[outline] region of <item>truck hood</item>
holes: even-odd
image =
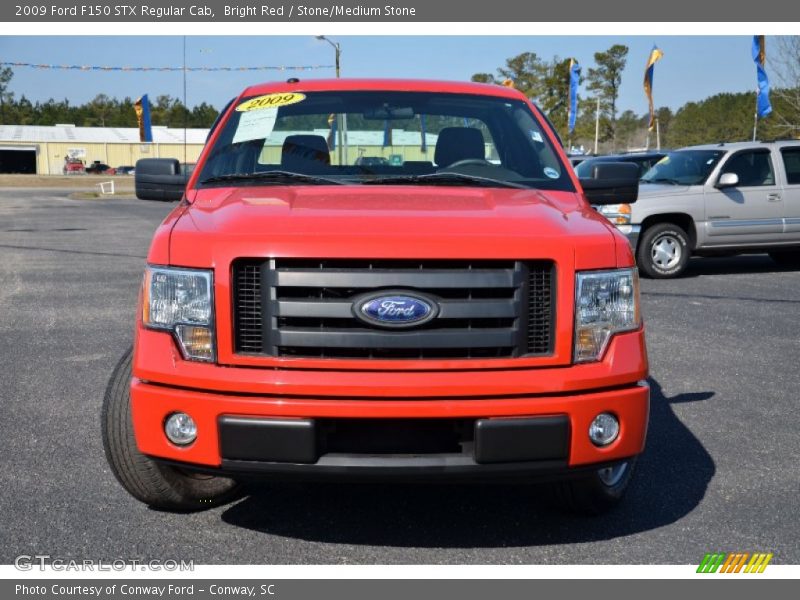
[[[574,193],[530,190],[454,187],[406,186],[267,186],[261,187],[210,188],[193,191],[192,202],[173,228],[170,243],[170,263],[178,265],[204,267],[226,264],[233,258],[283,256],[318,258],[552,258],[574,262],[577,268],[600,268],[616,266],[614,229]]]
[[[658,183],[651,184],[645,183],[640,183],[639,188],[639,199],[644,199],[651,196],[680,195],[689,192],[691,186],[681,185],[677,185]]]

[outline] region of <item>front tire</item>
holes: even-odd
[[[646,229],[640,240],[637,252],[637,264],[642,273],[651,278],[663,279],[677,277],[684,272],[688,264],[691,252],[688,234],[680,227],[672,223],[659,223]]]
[[[574,513],[592,516],[597,516],[605,513],[617,507],[623,499],[631,481],[637,458],[631,458],[593,472],[587,476],[577,479],[556,482],[552,484],[553,498],[557,507]]]
[[[779,266],[785,268],[800,268],[800,250],[790,250],[786,251],[775,251],[769,253],[770,258]]]
[[[134,436],[130,405],[130,393],[132,352],[130,348],[123,356],[114,370],[105,393],[102,412],[102,438],[107,461],[117,480],[132,496],[154,508],[165,510],[186,512],[206,509],[226,503],[238,496],[240,492],[240,485],[232,479],[194,474],[171,466],[160,464],[139,452]]]

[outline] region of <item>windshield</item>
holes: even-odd
[[[712,150],[682,150],[669,153],[657,163],[640,180],[645,183],[664,183],[676,185],[699,185],[704,183],[720,159],[724,155],[724,151]]]
[[[420,92],[347,92],[290,92],[250,97],[240,100],[210,150],[198,180],[200,187],[220,185],[317,185],[346,184],[439,185],[526,188],[575,191],[567,171],[528,105],[524,101],[479,95]]]

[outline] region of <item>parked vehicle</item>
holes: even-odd
[[[355,160],[355,164],[361,166],[386,166],[390,164],[389,160],[385,157],[369,156],[362,156]]]
[[[85,166],[83,160],[77,158],[69,157],[65,157],[64,165],[61,172],[65,175],[85,174]]]
[[[600,212],[608,217],[629,239],[635,250],[639,269],[648,276],[658,278],[677,277],[686,269],[690,256],[767,252],[781,266],[800,267],[800,140],[780,142],[748,142],[694,146],[669,153],[643,176],[639,201],[634,205],[622,203],[600,207]]]
[[[666,152],[656,151],[654,152],[641,152],[592,157],[588,157],[581,161],[577,164],[573,163],[579,178],[590,178],[592,166],[601,162],[628,162],[636,164],[639,168],[640,175],[644,175],[649,169],[665,156]]]
[[[119,166],[115,168],[115,173],[118,175],[133,175],[135,172],[135,166]]]
[[[593,179],[578,181],[552,131],[526,96],[508,87],[424,81],[292,80],[246,88],[213,129],[187,186],[177,160],[151,159],[136,163],[137,194],[144,199],[182,199],[156,232],[148,254],[132,350],[124,356],[113,375],[103,405],[104,444],[111,469],[128,492],[151,506],[176,510],[204,509],[231,500],[246,477],[416,480],[550,480],[562,506],[596,515],[621,501],[645,441],[649,407],[648,368],[635,265],[627,240],[588,203],[635,202],[639,171],[630,164],[597,165]],[[422,117],[434,145],[397,147],[400,165],[355,165],[356,147],[332,146],[320,132],[332,114],[362,128],[359,139],[379,138],[389,119],[396,128],[419,132]]]
[[[102,163],[99,161],[94,161],[89,165],[87,166],[85,170],[87,174],[100,174],[111,175],[115,174],[115,169],[106,164]]]

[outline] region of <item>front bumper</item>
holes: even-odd
[[[600,362],[550,367],[489,370],[415,371],[350,371],[230,367],[181,360],[169,334],[140,330],[134,352],[131,409],[138,450],[156,459],[221,474],[265,474],[271,477],[390,477],[399,479],[427,477],[482,478],[496,476],[520,477],[528,474],[563,475],[629,458],[643,451],[649,411],[648,369],[643,330],[615,335]],[[197,424],[198,437],[190,446],[180,447],[168,442],[163,429],[166,418],[173,412],[187,412]],[[611,412],[620,420],[620,434],[612,444],[599,449],[587,436],[591,421],[601,412]]]
[[[141,452],[155,458],[228,472],[312,476],[337,475],[416,476],[484,476],[545,472],[566,472],[581,466],[608,463],[637,455],[643,450],[649,413],[649,386],[643,382],[617,389],[559,396],[431,400],[353,400],[269,398],[210,393],[165,387],[132,380],[132,413],[137,442]],[[385,452],[368,445],[359,453],[357,436],[349,439],[356,447],[328,453],[317,429],[331,424],[343,426],[345,419],[335,416],[352,408],[356,403],[362,419],[397,420],[425,430],[427,424],[441,425],[446,421],[458,421],[473,432],[456,440],[457,450]],[[162,431],[166,417],[177,410],[191,414],[198,426],[198,439],[189,447],[177,447],[169,442]],[[600,411],[615,413],[621,424],[620,436],[606,448],[595,447],[588,438],[589,424]],[[276,421],[287,425],[286,429],[268,427]],[[423,415],[409,420],[407,414]]]

